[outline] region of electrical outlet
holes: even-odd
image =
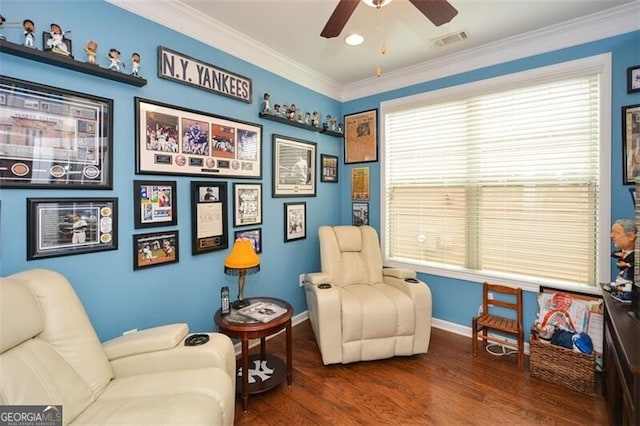
[[[304,285],[305,274],[300,274],[299,277],[299,286],[301,287],[305,286]]]

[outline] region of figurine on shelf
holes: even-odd
[[[137,77],[139,77],[139,72],[141,64],[140,63],[140,57],[139,53],[135,52],[132,55],[131,59],[132,65],[132,71],[131,75]]]
[[[281,108],[279,104],[275,104],[274,107],[274,115],[279,117],[280,115],[281,117]]]
[[[282,117],[284,118],[288,118],[289,114],[289,106],[287,104],[283,104],[281,112],[282,112]]]
[[[6,21],[7,20],[3,17],[5,16],[0,15],[0,29]],[[0,35],[0,40],[5,40],[6,38],[1,32]]]
[[[313,112],[312,125],[315,127],[319,128],[320,126],[320,114],[316,111]]]
[[[291,104],[289,107],[287,115],[287,118],[291,120],[295,120],[297,109],[297,108],[295,104]]]
[[[272,113],[270,105],[270,94],[268,93],[264,93],[263,98],[262,109],[262,113],[269,114],[271,114]]]
[[[34,43],[35,37],[35,25],[33,21],[29,19],[25,19],[22,24],[24,32],[24,47],[36,48]]]
[[[50,26],[50,31],[48,40],[46,40],[46,49],[59,54],[70,56],[71,54],[68,42],[69,40],[65,39],[65,33],[68,33],[70,31],[64,32],[58,24],[52,23]]]
[[[324,122],[322,127],[323,131],[331,130],[331,128],[330,128],[332,120],[332,116],[331,115],[327,115],[326,117],[326,121]]]
[[[96,42],[92,41],[89,41],[85,47],[85,51],[87,58],[86,62],[90,64],[94,64],[96,63],[97,51],[98,46]]]
[[[124,67],[124,63],[119,59],[121,52],[115,48],[111,48],[109,51],[108,56],[107,58],[111,61],[108,67],[111,70],[119,72],[121,71],[121,65],[123,69]]]
[[[305,114],[304,124],[309,125],[311,124],[311,113],[307,111]]]
[[[343,123],[339,123],[338,125],[337,132],[341,134],[343,133]]]

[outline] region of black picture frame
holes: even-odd
[[[192,237],[192,254],[197,255],[228,248],[228,225],[227,216],[228,212],[227,191],[227,182],[201,181],[191,181],[191,188]],[[216,196],[208,199],[209,187]]]
[[[234,233],[234,241],[238,239],[246,239],[250,240],[256,253],[258,254],[262,253],[262,228],[252,228],[250,229],[246,229],[236,230]]]
[[[284,203],[284,243],[304,239],[306,239],[306,202],[293,202],[291,203]]]
[[[352,225],[357,226],[369,225],[369,203],[365,202],[352,202]]]
[[[27,261],[31,260],[112,250],[116,250],[118,246],[118,198],[27,198]]]
[[[234,210],[233,219],[233,223],[234,227],[262,224],[262,183],[234,183],[233,186],[234,201],[233,206]]]
[[[134,96],[136,160],[136,174],[167,175],[181,175],[201,177],[215,177],[260,179],[262,175],[262,125],[252,123],[141,98]]]
[[[623,157],[623,184],[635,184],[636,176],[640,176],[640,103],[635,105],[622,106],[622,135]]]
[[[0,76],[0,121],[11,124],[5,129],[7,137],[6,147],[0,153],[0,187],[13,188],[70,189],[112,189],[113,169],[113,100],[8,77]]]
[[[373,109],[344,115],[344,164],[350,164],[372,162],[378,162],[378,109]]]
[[[627,68],[627,92],[630,93],[640,92],[640,65],[635,65],[637,66],[632,66]]]
[[[338,157],[336,156],[325,154],[321,154],[320,158],[321,169],[321,173],[320,178],[321,182],[338,183],[339,179],[339,173],[338,175],[339,168],[338,161]]]
[[[134,180],[133,184],[134,204],[134,229],[153,227],[170,226],[177,226],[177,196],[176,181]]]
[[[166,265],[179,262],[179,230],[156,232],[141,234],[135,234],[132,236],[133,240],[133,270],[145,269],[151,267]]]
[[[316,197],[316,176],[317,158],[316,153],[317,143],[277,134],[272,135],[272,165],[273,169],[272,178],[272,197]]]

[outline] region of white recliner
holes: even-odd
[[[80,301],[66,278],[55,271],[36,269],[19,273],[0,279],[0,405],[62,405],[62,421],[64,425],[103,424],[137,425],[183,424],[232,425],[234,421],[235,399],[235,354],[231,339],[221,334],[211,332],[209,342],[198,346],[184,346],[188,331],[187,324],[172,324],[125,335],[101,344]]]
[[[398,268],[383,268],[380,246],[376,230],[369,226],[321,226],[318,231],[321,255],[321,272],[306,274],[305,289],[309,318],[325,365],[337,363],[347,363],[388,358],[401,355],[407,356],[427,352],[431,334],[432,302],[430,289],[424,282],[417,280],[415,271]]]

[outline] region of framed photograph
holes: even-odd
[[[374,109],[357,113],[345,115],[344,120],[345,129],[344,134],[344,160],[345,164],[369,162],[374,162],[378,161],[378,140],[377,131],[378,125],[377,116],[378,110]]]
[[[356,167],[351,170],[351,178],[352,200],[364,201],[368,201],[370,198],[370,178],[369,167]]]
[[[262,235],[261,228],[251,228],[253,229],[239,230],[234,232],[234,241],[238,239],[246,239],[250,240],[256,253],[258,254],[262,253]]]
[[[133,235],[133,269],[135,270],[179,262],[179,245],[178,230],[173,231],[150,233]]]
[[[316,197],[316,143],[281,135],[274,134],[272,139],[273,145],[272,155],[273,173],[272,197]]]
[[[135,97],[136,149],[136,174],[177,175],[186,175],[202,177],[222,177],[258,179],[262,177],[262,126],[251,123]]]
[[[640,92],[640,65],[636,65],[628,68],[627,71],[627,92],[629,93],[636,92]]]
[[[369,207],[368,203],[364,202],[353,202],[352,205],[352,225],[357,226],[369,225]]]
[[[338,157],[333,155],[321,154],[321,182],[338,183]]]
[[[0,150],[0,187],[59,189],[112,189],[113,100],[1,76],[0,81],[0,121],[2,125],[2,142]]]
[[[262,184],[258,183],[253,184],[233,183],[234,203],[234,226],[256,225],[262,223]]]
[[[118,221],[117,212],[117,198],[27,198],[27,212],[28,216],[27,227],[27,260],[37,259],[111,250],[118,249],[117,228]]]
[[[306,202],[298,202],[294,203],[284,203],[284,243],[288,242],[307,238],[306,237]]]
[[[625,167],[624,168],[623,184],[634,184],[636,177],[640,176],[640,104],[622,107],[623,155]]]
[[[177,224],[177,194],[175,181],[150,181],[134,180],[134,226],[136,229],[149,227],[166,226],[172,226]]]
[[[198,181],[191,181],[192,238],[192,254],[196,255],[228,248],[227,203],[227,182]]]

